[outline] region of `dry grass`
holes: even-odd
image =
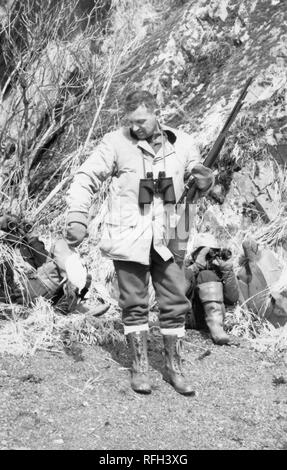
[[[116,301],[112,294],[110,287],[114,281],[112,262],[101,257],[97,244],[101,225],[104,215],[103,209],[93,221],[91,231],[95,234],[91,238],[92,243],[84,242],[81,247],[81,255],[89,267],[93,280],[88,299],[85,304],[89,309],[86,314],[77,313],[66,316],[62,314],[61,305],[56,310],[50,302],[42,298],[38,299],[34,307],[29,308],[13,305],[9,298],[9,293],[7,288],[7,304],[0,304],[0,353],[6,353],[18,355],[32,355],[38,350],[63,350],[61,338],[64,332],[69,332],[69,336],[72,340],[87,344],[103,344],[108,342],[123,341],[124,337],[120,330],[119,309]],[[13,269],[17,286],[24,289],[27,281],[27,274],[31,269],[30,265],[24,262],[19,252],[0,241],[0,256],[1,262],[7,262]],[[60,234],[63,228],[63,216],[59,214],[47,232],[47,226],[40,226],[47,250],[50,247],[55,234]],[[104,303],[110,307],[102,318],[93,317],[93,310]],[[102,199],[100,197],[99,203],[102,208]]]
[[[77,342],[90,345],[99,344],[101,345],[110,343],[123,342],[124,338],[119,319],[115,313],[112,319],[111,315],[104,318],[95,318],[92,314],[71,314],[68,316],[64,316],[56,312],[49,302],[43,298],[39,298],[36,303],[35,307],[29,310],[29,314],[27,318],[21,318],[21,313],[27,313],[27,309],[16,306],[9,308],[9,320],[6,312],[6,320],[0,322],[0,354],[10,354],[20,356],[34,355],[37,351],[42,350],[52,352],[63,352],[63,345],[66,344],[68,336],[70,342]]]
[[[56,312],[46,300],[39,299],[35,307],[28,310],[10,306],[9,321],[2,322],[2,326],[0,330],[0,352],[21,355],[34,354],[36,350],[42,349],[62,351],[63,347],[62,334],[68,334],[71,340],[86,344],[102,344],[106,342],[123,341],[123,335],[120,329],[119,310],[117,303],[117,292],[112,262],[102,257],[98,246],[102,225],[106,212],[105,198],[106,192],[106,186],[101,192],[96,205],[95,214],[90,225],[90,238],[81,245],[80,252],[86,262],[93,277],[93,281],[88,302],[91,314],[75,314],[64,316]],[[241,243],[246,237],[251,235],[263,246],[268,246],[276,250],[278,258],[283,267],[285,263],[285,250],[281,247],[286,237],[286,226],[287,220],[284,210],[285,193],[282,189],[285,176],[282,171],[277,174],[277,186],[278,214],[270,223],[266,224],[260,219],[244,228],[238,226],[236,230],[230,228],[232,224],[240,223],[241,217],[240,212],[241,208],[237,207],[238,213],[234,212],[232,217],[227,203],[222,210],[221,227],[217,228],[217,234],[224,234],[224,239],[233,250],[235,262],[235,268],[239,269],[238,261],[242,253]],[[286,332],[286,327],[276,328],[266,320],[260,318],[243,306],[238,306],[227,315],[226,326],[229,332],[238,337],[248,340],[259,351],[281,352],[287,349]],[[48,247],[54,235],[60,233],[63,228],[63,215],[59,214],[54,220],[47,233],[46,226],[42,228],[46,243]],[[7,250],[0,244],[1,256],[16,264],[17,275],[18,279],[25,277],[23,264],[12,249]],[[102,317],[97,319],[92,316],[93,307],[103,302],[110,306],[109,311]],[[284,279],[277,284],[277,291],[282,292],[286,288]],[[200,230],[202,222],[199,209],[196,229]],[[270,301],[270,291],[266,290],[266,308]],[[152,291],[151,308],[156,306]],[[28,313],[28,318],[22,318]]]
[[[263,352],[267,351],[273,355],[278,355],[278,354],[286,352],[287,348],[287,323],[284,327],[276,328],[269,323],[265,324],[259,336],[255,338],[252,342],[253,347],[258,351]]]
[[[225,322],[226,329],[230,334],[248,341],[252,348],[260,352],[267,353],[271,356],[277,356],[287,351],[287,325],[278,328],[274,326],[267,320],[258,316],[243,306],[237,305],[234,310],[227,312]]]
[[[96,141],[92,139],[106,132],[111,126],[119,123],[119,110],[117,97],[113,97],[112,81],[123,82],[122,90],[118,84],[117,93],[119,97],[126,86],[121,76],[122,68],[139,49],[145,29],[144,24],[147,20],[151,28],[158,19],[156,13],[151,13],[145,17],[146,7],[142,7],[141,2],[134,2],[134,9],[126,9],[127,2],[122,0],[118,2],[112,2],[114,10],[114,20],[113,29],[101,48],[102,56],[97,58],[101,67],[101,74],[96,76],[92,61],[90,70],[83,68],[88,78],[94,78],[92,97],[86,111],[87,118],[83,127],[84,113],[80,114],[81,124],[85,134],[76,150],[62,159],[60,171],[61,177],[53,199],[44,199],[50,180],[34,200],[29,199],[25,215],[28,219],[35,220],[48,249],[53,238],[62,234],[65,215],[64,189],[81,162],[90,152]],[[116,301],[117,294],[114,284],[114,276],[112,263],[101,256],[98,246],[102,223],[106,214],[105,199],[108,186],[104,186],[99,194],[90,226],[90,239],[82,244],[80,251],[88,265],[93,277],[90,301],[91,306],[103,301],[111,306],[105,318],[97,319],[78,314],[65,317],[54,311],[49,303],[40,298],[35,307],[26,311],[17,307],[10,306],[8,316],[11,320],[2,324],[0,330],[0,351],[15,354],[33,354],[39,349],[61,348],[61,335],[67,330],[76,341],[91,344],[107,341],[122,340],[122,336],[117,329],[119,313]],[[235,195],[233,202],[229,200],[222,208],[214,208],[214,212],[220,221],[220,226],[216,228],[215,234],[231,248],[234,254],[235,270],[239,269],[239,259],[242,253],[242,243],[245,238],[251,236],[264,247],[269,247],[275,250],[282,265],[286,263],[284,244],[286,238],[287,216],[285,207],[286,201],[286,173],[272,162],[268,165],[273,178],[272,196],[278,210],[273,220],[266,224],[259,213],[247,227],[242,227],[242,194]],[[268,322],[260,319],[244,306],[240,306],[227,316],[227,327],[235,335],[249,340],[255,344],[260,343],[262,348],[277,350],[287,348],[285,328],[276,329]],[[242,126],[238,125],[230,141],[230,151],[234,150],[234,139],[238,142],[246,161],[252,161],[263,153],[266,157],[266,148],[262,149],[262,141],[249,134],[249,128],[258,123],[257,115],[253,117],[251,109],[252,123],[241,118]],[[26,267],[12,250],[6,250],[0,243],[0,259],[8,260],[15,266],[17,283],[25,283]],[[195,227],[199,232],[204,224],[202,215],[207,207],[199,207]],[[150,0],[151,11],[155,12],[161,1]],[[9,195],[9,188],[4,187],[2,197]],[[286,288],[283,281],[278,287],[279,293]],[[107,102],[113,105],[113,109],[105,110]],[[270,292],[266,292],[266,306],[270,299]],[[30,313],[28,318],[20,318],[26,313]],[[55,174],[49,176],[52,182]],[[54,171],[59,174],[59,167]],[[86,37],[82,37],[83,45]],[[155,306],[153,296],[151,302]],[[5,317],[5,309],[1,310]]]
[[[260,163],[270,177],[272,184],[268,187],[272,200],[274,211],[272,220],[267,223],[259,212],[252,220],[242,216],[244,199],[244,195],[234,190],[227,198],[222,206],[215,206],[201,201],[194,225],[194,232],[210,230],[220,242],[222,247],[228,247],[232,250],[235,272],[239,271],[243,253],[242,242],[246,239],[252,237],[262,249],[267,248],[273,250],[282,269],[281,277],[274,285],[259,294],[265,300],[262,306],[262,317],[270,305],[272,296],[284,295],[286,291],[286,257],[287,216],[286,205],[287,200],[286,187],[286,171],[271,160]],[[272,324],[265,319],[260,317],[248,309],[246,302],[227,313],[226,328],[234,335],[247,340],[257,349],[262,351],[279,352],[287,350],[286,327],[275,328]],[[250,162],[250,174],[252,174],[251,168],[254,162]],[[206,217],[207,212],[212,216]]]

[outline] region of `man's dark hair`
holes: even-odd
[[[124,106],[125,112],[132,112],[136,110],[139,106],[144,105],[151,111],[154,111],[157,106],[157,105],[156,101],[154,97],[149,91],[142,90],[138,90],[132,92],[127,95],[125,99]]]

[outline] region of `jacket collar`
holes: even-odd
[[[163,124],[160,124],[161,128],[166,135],[169,142],[173,145],[177,139],[177,134],[176,136],[175,130]]]

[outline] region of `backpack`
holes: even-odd
[[[241,260],[241,268],[237,275],[240,296],[239,300],[242,305],[246,305],[247,308],[262,318],[266,319],[276,326],[285,324],[287,320],[287,309],[282,311],[279,293],[273,295],[274,288],[280,279],[282,272],[282,268],[278,260],[273,251],[267,248],[261,248],[253,239],[249,239],[242,243],[244,252],[244,256]]]

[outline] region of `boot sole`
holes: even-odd
[[[236,347],[240,346],[240,342],[238,342],[230,340],[213,340],[214,344],[220,346],[238,346]]]
[[[146,395],[151,394],[151,389],[149,390],[142,390],[136,389],[132,387],[133,391],[135,391],[137,393]]]
[[[169,380],[171,379],[165,378],[163,375],[163,379],[174,388],[175,391],[180,394],[186,396],[195,396],[196,394],[197,393],[193,390],[187,391],[185,392],[177,388],[172,381]]]

